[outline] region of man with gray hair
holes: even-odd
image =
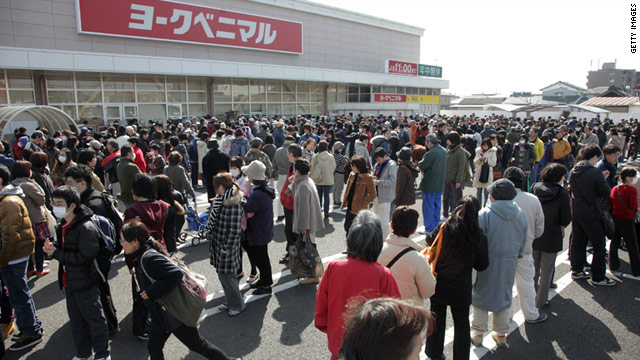
[[[426,138],[426,145],[429,150],[418,164],[419,167],[423,174],[420,184],[420,189],[423,193],[422,212],[425,232],[432,232],[437,226],[440,220],[441,200],[445,182],[446,159],[447,155],[446,151],[439,143],[438,137],[434,134],[429,134]]]

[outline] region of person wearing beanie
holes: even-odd
[[[445,186],[445,179],[447,155],[447,151],[439,143],[437,136],[433,134],[429,134],[426,138],[426,145],[430,151],[425,153],[418,165],[419,169],[423,172],[423,176],[419,186],[423,196],[422,207],[423,222],[425,229],[425,233],[430,233],[435,229],[440,221],[440,215],[442,194]]]
[[[415,181],[419,174],[419,171],[415,164],[411,161],[412,151],[409,147],[403,147],[397,154],[398,162],[397,175],[395,189],[395,198],[393,203],[396,207],[404,205],[410,206],[415,204]]]
[[[443,217],[448,217],[449,211],[454,209],[458,201],[461,200],[463,188],[469,172],[469,161],[471,156],[461,145],[461,137],[457,132],[453,131],[447,135],[446,139],[447,143],[447,150],[445,176],[445,183],[443,197]]]
[[[547,314],[540,310],[536,305],[536,292],[534,280],[535,275],[535,271],[532,245],[534,240],[543,235],[545,218],[542,206],[538,198],[534,195],[523,190],[526,185],[526,175],[521,169],[514,167],[508,167],[504,173],[504,177],[513,183],[516,189],[517,194],[514,200],[524,214],[527,221],[527,241],[525,247],[523,256],[518,261],[515,280],[521,309],[525,318],[528,323],[534,323],[541,322],[547,319]]]
[[[488,329],[488,313],[492,311],[493,327],[492,336],[499,348],[507,348],[506,337],[510,327],[509,322],[511,316],[512,290],[519,257],[523,257],[527,241],[527,219],[514,200],[517,194],[514,184],[506,178],[502,178],[491,184],[488,188],[491,202],[479,212],[478,219],[480,228],[487,237],[489,250],[489,265],[486,270],[478,273],[472,296],[472,311],[473,315],[471,341],[476,347],[482,346],[484,334]]]

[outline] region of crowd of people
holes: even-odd
[[[565,229],[572,225],[569,244],[572,279],[588,279],[595,286],[613,286],[617,281],[605,275],[607,266],[615,275],[640,277],[638,157],[640,146],[640,124],[636,118],[614,123],[609,119],[545,118],[509,118],[501,116],[366,116],[349,114],[335,117],[305,116],[272,119],[248,117],[220,120],[209,116],[165,124],[161,122],[137,123],[51,132],[42,127],[30,133],[19,127],[10,142],[0,143],[1,317],[4,338],[13,338],[9,350],[25,350],[43,341],[44,333],[26,278],[47,276],[46,258],[59,262],[58,283],[64,291],[77,359],[110,359],[109,338],[120,330],[108,280],[112,257],[123,252],[131,277],[133,305],[133,335],[147,341],[151,359],[163,359],[162,348],[171,333],[192,350],[210,359],[229,359],[225,352],[206,340],[193,325],[182,322],[160,305],[161,299],[182,284],[182,269],[172,260],[178,250],[188,208],[196,208],[196,190],[206,191],[208,219],[205,229],[211,265],[215,268],[226,299],[221,308],[231,317],[240,315],[247,307],[238,283],[244,276],[243,253],[247,254],[251,269],[246,280],[256,295],[272,294],[273,278],[268,248],[274,236],[275,223],[283,220],[286,243],[279,264],[295,261],[295,244],[303,238],[317,246],[316,233],[325,227],[333,210],[343,209],[347,259],[330,262],[321,276],[303,276],[300,284],[317,284],[315,326],[327,335],[332,359],[381,359],[388,358],[417,359],[425,336],[427,357],[442,360],[448,306],[454,321],[453,359],[468,359],[471,344],[481,346],[489,329],[488,313],[492,315],[491,336],[499,347],[507,347],[514,283],[523,315],[528,323],[545,322],[557,255],[564,247]],[[622,275],[619,250],[627,250],[631,273]],[[425,235],[427,248],[414,241],[417,231]],[[475,187],[475,196],[462,196],[465,186]],[[424,300],[430,299],[430,312],[424,309]]]

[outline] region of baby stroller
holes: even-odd
[[[206,239],[206,225],[208,221],[209,217],[209,213],[205,212],[198,214],[196,210],[187,203],[186,206],[186,211],[187,229],[180,233],[179,237],[183,242],[186,241],[188,235],[192,236],[192,245],[197,246],[202,240]]]

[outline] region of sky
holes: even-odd
[[[564,81],[586,88],[588,70],[596,70],[599,63],[617,61],[617,68],[640,70],[640,47],[635,54],[630,53],[631,37],[631,3],[636,3],[640,9],[640,1],[614,0],[481,0],[312,0],[316,2],[425,28],[421,41],[420,63],[443,66],[443,78],[450,81],[447,92],[462,96],[478,93],[495,93],[508,95],[515,91],[540,93],[540,89],[558,81]],[[401,61],[405,59],[391,58]]]

